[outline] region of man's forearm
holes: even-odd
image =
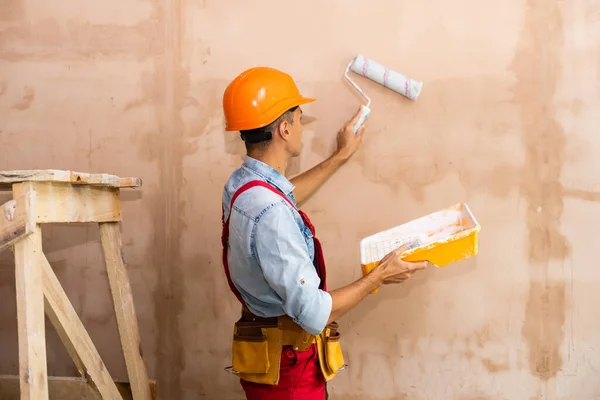
[[[349,285],[332,291],[330,293],[332,297],[332,308],[328,322],[328,324],[340,318],[341,317],[353,308],[371,292],[382,285],[384,280],[381,270],[377,268],[372,271],[372,272]]]
[[[333,173],[347,161],[347,159],[339,155],[339,153],[335,153],[330,157],[309,170],[291,179],[291,183],[295,186],[294,193],[297,203],[301,203],[305,201],[319,188],[323,185],[328,178],[332,176]]]

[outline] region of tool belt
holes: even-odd
[[[232,345],[232,366],[225,369],[235,374],[245,381],[276,386],[279,382],[281,354],[284,346],[290,346],[296,351],[307,351],[313,344],[317,346],[320,368],[326,381],[330,380],[346,367],[343,356],[340,341],[340,334],[337,322],[332,322],[318,335],[313,335],[305,331],[287,315],[270,318],[262,318],[254,315],[244,306],[241,317],[234,325]]]

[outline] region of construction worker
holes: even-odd
[[[426,267],[427,263],[409,263],[401,260],[400,254],[405,248],[389,253],[371,273],[346,286],[329,292],[326,282],[326,271],[323,251],[309,218],[298,207],[353,155],[363,140],[364,124],[355,136],[352,128],[359,116],[359,112],[341,128],[337,137],[337,149],[333,155],[313,168],[289,181],[284,175],[291,158],[300,155],[302,147],[302,105],[316,100],[302,96],[293,80],[288,74],[272,68],[258,67],[243,72],[230,83],[224,92],[223,105],[227,131],[239,131],[248,152],[240,168],[234,171],[224,186],[222,201],[223,211],[223,263],[230,288],[242,305],[241,317],[233,327],[231,371],[239,377],[248,400],[292,399],[299,400],[322,400],[326,398],[326,383],[345,367],[336,320],[353,308],[371,292],[383,284],[404,282],[416,271]]]

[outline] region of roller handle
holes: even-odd
[[[370,113],[370,108],[362,104],[361,109],[361,113],[357,122],[355,123],[354,128],[354,133],[355,135],[363,124]]]

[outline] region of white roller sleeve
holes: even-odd
[[[372,80],[390,89],[395,91],[412,100],[416,100],[420,93],[423,85],[421,81],[414,80],[396,71],[387,68],[381,64],[373,60],[366,58],[359,54],[355,58],[351,66],[351,70],[357,74]]]

